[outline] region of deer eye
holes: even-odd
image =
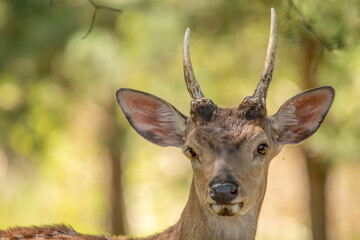
[[[265,155],[268,148],[268,145],[266,144],[260,144],[257,148],[257,153],[264,155]]]
[[[188,154],[191,158],[193,158],[197,157],[197,153],[193,150],[195,149],[189,148],[186,149],[186,150]]]

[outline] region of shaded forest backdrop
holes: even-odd
[[[95,3],[119,9],[122,13],[99,9],[92,32],[83,39],[89,29],[95,8],[88,0],[6,0],[0,2],[0,229],[16,225],[67,223],[82,233],[125,233],[140,236],[160,231],[176,222],[187,200],[191,178],[191,166],[176,148],[161,148],[147,142],[132,130],[117,105],[114,92],[121,87],[128,87],[148,92],[167,100],[184,113],[188,113],[190,99],[183,80],[181,52],[184,32],[188,26],[192,29],[191,45],[192,59],[195,72],[204,92],[221,106],[237,106],[244,97],[252,93],[261,74],[268,39],[270,20],[270,7],[275,7],[278,17],[279,38],[275,72],[268,98],[268,112],[273,115],[285,100],[305,89],[323,85],[333,85],[336,90],[335,102],[319,132],[300,146],[287,147],[271,164],[267,193],[260,219],[257,239],[297,240],[312,239],[360,239],[360,153],[360,102],[360,2],[356,0],[300,1],[253,1],[127,0],[100,0]]]

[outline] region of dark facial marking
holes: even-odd
[[[215,146],[213,142],[212,141],[208,141],[208,144],[209,148],[214,149],[215,149]]]
[[[239,184],[234,179],[231,174],[231,173],[232,172],[227,169],[222,169],[217,175],[213,177],[209,183],[209,187],[210,186],[214,184],[221,183],[219,184],[229,183],[238,186]]]
[[[217,107],[215,104],[202,104],[194,106],[191,110],[191,116],[193,121],[196,122],[210,122],[211,118],[212,120],[213,114],[214,112]]]
[[[245,115],[246,120],[252,120],[261,116],[260,112],[254,107],[250,107],[252,108],[248,109]]]
[[[212,100],[205,98],[201,98],[199,99],[193,99],[191,103],[191,107],[190,114],[192,120],[196,125],[205,124],[209,122],[215,117],[216,113],[217,107],[212,101]]]
[[[216,109],[216,105],[204,105],[197,109],[198,114],[207,122],[209,122],[211,119],[213,115],[214,110]]]
[[[239,106],[239,113],[248,121],[253,121],[258,123],[263,122],[264,122],[267,115],[267,111],[265,106],[262,104],[258,102],[255,102],[249,101],[246,97],[241,104]]]

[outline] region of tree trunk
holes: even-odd
[[[327,167],[326,163],[322,162],[318,159],[309,157],[307,153],[307,164],[308,174],[310,185],[310,195],[311,197],[310,202],[313,240],[323,240],[327,239],[326,222],[326,206],[325,187],[327,179],[328,174]]]
[[[327,240],[326,219],[326,206],[325,187],[328,174],[328,170],[325,159],[320,156],[312,157],[307,150],[304,151],[306,159],[308,174],[307,173],[310,185],[310,206],[311,214],[312,232],[313,240]],[[320,44],[315,40],[304,37],[302,43],[302,47],[301,49],[304,57],[303,62],[303,80],[304,88],[307,89],[313,88],[317,86],[316,81],[316,74],[317,66],[322,57],[322,52],[323,50]]]
[[[113,148],[111,150],[111,171],[112,169],[111,182],[111,233],[115,235],[125,235],[124,208],[122,180],[121,157],[120,146],[117,150]]]
[[[106,143],[109,148],[108,150],[110,155],[109,163],[111,173],[110,190],[110,198],[109,205],[110,203],[111,225],[111,233],[115,235],[124,235],[126,226],[125,221],[125,213],[122,182],[122,157],[124,150],[124,131],[121,127],[116,121],[116,103],[115,101],[110,104],[108,111],[109,113],[109,120],[107,124],[105,133]]]

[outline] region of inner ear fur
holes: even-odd
[[[317,131],[323,121],[333,102],[335,95],[335,90],[330,86],[325,86],[305,91],[287,100],[280,108],[277,113],[269,118],[272,130],[273,138],[278,144],[298,144],[310,136]]]
[[[126,88],[122,88],[117,91],[116,94],[117,101],[130,124],[141,136],[151,142],[161,146],[172,146],[181,147],[185,142],[185,138],[187,126],[187,117],[180,113],[177,109],[167,102],[153,95],[143,92]]]

